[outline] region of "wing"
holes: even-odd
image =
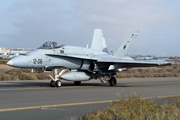
[[[151,67],[156,66],[171,65],[172,63],[173,62],[159,61],[154,61],[156,60],[149,61],[145,61],[147,60],[143,61],[129,60],[110,59],[101,59],[96,62],[100,64],[105,64],[114,65],[115,69],[121,68],[125,68],[140,67]]]
[[[58,54],[46,54],[46,55],[50,56],[54,57],[52,56],[59,57],[66,57],[78,59],[82,59],[95,61],[100,65],[100,69],[108,69],[110,65],[114,65],[115,70],[116,69],[120,68],[124,68],[141,67],[149,67],[158,66],[171,65],[172,63],[173,62],[159,61],[153,60],[149,61],[145,60],[144,61],[130,60],[116,59],[112,57],[102,57],[98,56],[84,55],[74,55]]]
[[[92,60],[96,61],[100,58],[98,56],[84,55],[74,55],[60,54],[45,54],[49,56],[63,57],[67,57],[72,58],[81,59]]]

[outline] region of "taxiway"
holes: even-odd
[[[77,116],[82,115],[90,110],[100,108],[104,108],[110,104],[112,100],[117,100],[117,93],[118,93],[125,97],[131,93],[135,93],[144,97],[150,97],[163,96],[164,99],[169,96],[178,95],[180,94],[180,78],[133,78],[129,79],[118,79],[118,83],[116,87],[112,87],[107,84],[100,83],[100,81],[96,80],[89,81],[85,82],[80,86],[74,86],[74,83],[62,81],[62,87],[58,88],[52,88],[48,86],[50,81],[46,80],[42,80],[10,81],[0,81],[0,114],[1,118],[8,119],[16,118],[23,119],[32,119],[32,116],[39,119],[43,118],[50,119],[48,118],[55,119],[65,119],[71,116]]]

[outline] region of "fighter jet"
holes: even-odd
[[[9,53],[4,53],[1,55],[0,56],[1,59],[9,59],[9,56],[11,56],[11,49]]]
[[[19,53],[14,53],[16,54],[12,54],[8,57],[11,59],[15,57],[19,56]]]
[[[92,43],[90,48],[72,46],[60,44],[56,42],[46,42],[41,46],[35,50],[27,53],[24,55],[20,55],[14,58],[7,62],[7,64],[14,67],[25,68],[33,68],[38,69],[43,72],[45,70],[50,70],[54,69],[54,77],[50,76],[52,80],[51,79],[50,86],[53,87],[61,87],[61,79],[69,81],[73,81],[75,85],[80,85],[82,81],[87,81],[93,79],[97,79],[101,80],[101,82],[105,83],[109,82],[110,86],[116,86],[117,82],[116,78],[114,76],[119,72],[123,70],[135,67],[147,67],[165,65],[170,65],[170,62],[160,61],[137,61],[127,56],[129,50],[131,46],[132,42],[138,35],[140,29],[134,29],[120,47],[112,54],[108,53],[106,42],[101,29],[95,29],[94,31]],[[57,68],[63,68],[62,72],[57,73]],[[70,72],[64,72],[69,68]]]

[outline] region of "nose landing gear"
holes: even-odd
[[[51,87],[55,87],[56,85],[56,81],[52,80],[51,79],[50,85]]]
[[[55,69],[54,74],[54,78],[50,75],[48,76],[50,76],[52,80],[51,79],[50,86],[53,87],[60,87],[61,85],[61,80],[60,82],[59,77],[63,76],[61,75],[64,74],[67,69],[63,69],[58,75],[57,73],[57,69]]]

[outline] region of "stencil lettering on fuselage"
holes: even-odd
[[[33,64],[42,64],[42,59],[33,59]]]

